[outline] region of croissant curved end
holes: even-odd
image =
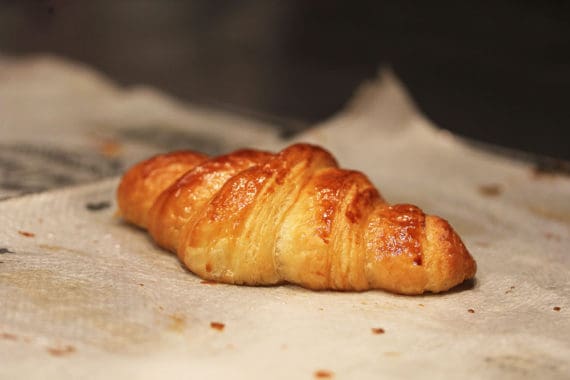
[[[474,278],[477,268],[476,263],[468,251],[460,238],[447,221],[438,216],[426,216],[425,225],[425,230],[426,238],[423,252],[425,267],[427,274],[427,283],[424,290],[436,293],[448,290],[457,285],[461,284],[466,280]]]
[[[154,156],[135,165],[128,170],[122,178],[117,191],[117,199],[121,216],[126,220],[139,227],[146,228],[148,223],[148,214],[153,204],[160,194],[172,184],[174,180],[189,170],[207,159],[206,155],[192,151],[176,151],[168,153]]]

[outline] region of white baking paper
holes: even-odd
[[[570,179],[538,172],[528,165],[474,149],[448,133],[437,128],[419,114],[394,76],[388,71],[377,80],[363,86],[346,110],[296,139],[322,144],[336,155],[343,166],[366,172],[390,202],[412,202],[451,221],[478,262],[477,280],[442,294],[411,297],[373,291],[359,293],[315,292],[293,286],[249,287],[205,283],[182,267],[174,256],[156,247],[144,232],[125,224],[115,216],[114,196],[117,179],[0,201],[0,379],[117,379],[130,378],[223,379],[304,379],[323,378],[346,379],[458,378],[469,379],[568,379],[570,372],[570,301]],[[290,141],[259,143],[259,147],[278,148]]]
[[[0,55],[0,200],[17,195],[87,182],[118,175],[135,162],[157,153],[182,149],[198,149],[210,154],[220,154],[245,145],[265,145],[277,139],[276,129],[266,124],[225,112],[184,104],[152,88],[141,86],[125,88],[112,83],[109,79],[87,67],[54,57],[13,58]]]

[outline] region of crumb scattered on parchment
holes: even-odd
[[[216,322],[210,322],[210,326],[211,328],[219,331],[223,331],[225,327],[225,325],[224,323]]]
[[[560,241],[561,239],[562,238],[558,235],[553,233],[547,232],[544,233],[545,238],[549,239],[550,240]]]
[[[507,294],[512,293],[515,288],[515,286],[511,286],[506,292],[505,290],[505,294]]]
[[[21,341],[25,343],[29,343],[33,340],[30,337],[26,336],[19,336],[15,334],[6,332],[0,332],[0,339],[14,341]]]
[[[35,234],[31,232],[20,230],[19,229],[18,233],[23,236],[28,237],[35,237]]]
[[[15,341],[18,340],[18,336],[14,334],[4,332],[0,332],[0,339],[9,340]]]
[[[485,184],[487,185],[482,185],[478,187],[478,190],[481,195],[488,197],[494,197],[499,195],[502,193],[502,189],[501,185],[497,184]]]
[[[73,353],[76,352],[75,346],[67,345],[66,346],[54,347],[48,347],[46,348],[47,352],[53,356],[60,357],[68,355]]]
[[[141,283],[136,284],[141,287],[144,287],[144,285],[145,284]]]
[[[418,304],[419,307],[423,307],[426,305],[419,303],[421,304]]]
[[[9,248],[0,247],[0,254],[13,253],[14,253],[14,252],[8,249]]]
[[[386,331],[382,328],[372,328],[371,330],[373,334],[377,334],[378,335],[386,333],[384,332]]]
[[[468,312],[473,314],[474,312],[475,314],[475,310],[471,308],[467,310]]]
[[[96,141],[97,148],[100,153],[104,156],[110,158],[115,158],[121,155],[123,148],[122,144],[120,142],[110,138],[98,138]]]
[[[554,309],[552,310],[556,311],[560,311],[562,309],[558,306],[556,306],[552,308]]]
[[[333,377],[333,373],[330,371],[320,369],[322,370],[317,370],[314,374],[315,378],[331,378]]]

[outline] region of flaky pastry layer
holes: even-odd
[[[153,157],[134,166],[124,175],[117,192],[120,213],[124,219],[148,231],[158,245],[174,252],[191,271],[205,279],[232,284],[269,285],[288,282],[312,289],[356,290],[381,289],[400,294],[421,294],[427,291],[440,293],[475,276],[476,264],[459,237],[449,224],[439,217],[426,215],[416,206],[404,204],[389,205],[362,172],[341,169],[332,155],[320,147],[307,144],[295,144],[275,154],[254,150],[241,150],[211,159],[197,152],[177,152]]]

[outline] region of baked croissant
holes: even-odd
[[[341,169],[330,153],[319,147],[306,144],[295,144],[276,154],[253,150],[241,150],[211,159],[196,152],[177,152],[157,156],[135,165],[122,178],[117,194],[120,213],[128,221],[148,230],[157,244],[176,253],[180,259],[192,272],[205,279],[232,284],[267,285],[289,282],[311,289],[357,290],[380,289],[402,294],[416,294],[445,291],[475,275],[476,264],[459,237],[446,221],[436,216],[425,215],[419,208],[408,204],[388,205],[367,177],[361,172]]]

